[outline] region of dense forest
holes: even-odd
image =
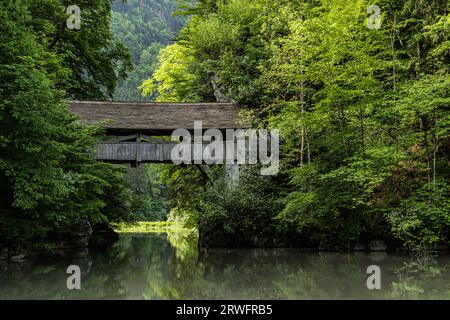
[[[229,187],[227,172],[218,167],[212,168],[213,182],[207,180],[194,168],[171,167],[164,174],[164,180],[169,186],[170,203],[174,214],[199,227],[202,244],[216,245],[289,245],[295,243],[326,247],[351,249],[353,245],[366,245],[370,240],[379,239],[411,248],[432,246],[450,239],[450,2],[446,0],[418,1],[403,0],[399,1],[330,1],[234,0],[224,1],[204,0],[184,13],[193,15],[191,21],[182,29],[179,41],[161,50],[157,72],[143,84],[143,94],[156,95],[159,101],[236,101],[246,109],[242,116],[252,119],[256,126],[280,129],[282,136],[282,172],[276,177],[262,177],[254,167],[241,167],[238,186]]]
[[[111,29],[114,39],[126,45],[130,52],[132,57],[133,69],[128,75],[126,79],[120,79],[114,96],[114,100],[119,101],[151,101],[152,97],[143,97],[138,88],[146,78],[150,77],[156,68],[156,63],[159,50],[175,40],[180,29],[186,19],[182,16],[174,16],[173,13],[178,8],[176,0],[127,0],[129,1],[115,0],[112,6]]]
[[[351,0],[258,0],[140,1],[78,0],[82,13],[82,29],[72,30],[66,27],[68,0],[2,0],[0,8],[0,248],[26,246],[62,239],[83,221],[100,227],[112,222],[165,219],[167,210],[171,210],[169,218],[198,228],[201,245],[253,246],[307,246],[335,250],[366,246],[372,240],[384,240],[390,247],[427,248],[450,242],[450,2],[446,0]],[[211,165],[207,177],[196,166],[150,165],[127,172],[125,167],[94,161],[91,151],[104,132],[101,125],[86,127],[68,110],[65,99],[88,100],[149,100],[177,102],[234,101],[243,108],[242,117],[252,122],[255,127],[280,129],[281,136],[281,172],[274,176],[262,176],[257,166],[239,166],[239,176],[230,183],[231,168]]]
[[[17,0],[8,0],[0,2],[0,139],[1,143],[0,160],[0,244],[7,247],[18,247],[49,240],[56,240],[67,234],[73,226],[83,220],[95,224],[128,219],[132,205],[132,193],[123,180],[123,168],[95,161],[91,156],[91,151],[101,128],[83,126],[69,111],[63,99],[107,99],[113,95],[119,76],[131,68],[131,57],[124,45],[114,41],[109,26],[111,12],[108,0],[78,1],[83,8],[83,31],[70,30],[66,26],[68,1]]]

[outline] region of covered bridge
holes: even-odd
[[[239,129],[249,127],[239,122],[239,106],[232,103],[153,103],[119,102],[75,101],[68,101],[70,111],[79,116],[82,122],[89,125],[104,121],[107,135],[114,136],[112,140],[103,142],[98,145],[95,156],[98,160],[116,163],[129,163],[133,164],[171,162],[171,152],[176,143],[162,140],[154,137],[163,136],[170,136],[174,130],[181,129],[194,130],[194,121],[202,121],[202,126],[204,130],[213,128],[225,131],[227,129]]]

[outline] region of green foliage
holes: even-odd
[[[205,196],[205,202],[199,209],[197,217],[201,238],[210,237],[210,244],[223,245],[227,244],[238,245],[273,245],[277,239],[273,219],[276,213],[280,211],[282,207],[280,201],[280,190],[273,182],[271,177],[264,177],[259,175],[258,168],[243,167],[235,184],[230,184],[230,176],[222,170],[216,172],[213,185],[209,187]]]
[[[68,110],[63,100],[64,92],[58,89],[77,71],[62,67],[64,56],[60,51],[48,51],[48,42],[55,34],[44,34],[53,30],[51,26],[59,23],[58,21],[42,20],[33,1],[6,1],[0,3],[0,182],[0,244],[11,246],[27,244],[33,241],[56,239],[64,235],[73,223],[86,219],[93,223],[109,221],[120,221],[127,218],[131,203],[131,194],[123,182],[121,169],[94,161],[90,153],[95,142],[94,135],[99,133],[99,128],[83,126]],[[102,85],[99,83],[84,93],[96,97]],[[60,9],[54,2],[42,2],[43,7],[47,5]],[[97,45],[108,46],[108,42],[97,38]],[[93,49],[87,44],[79,47],[88,51]],[[102,46],[95,52],[91,52],[95,57]],[[81,54],[77,59],[88,58]],[[83,87],[88,83],[77,84]],[[111,66],[105,65],[106,70]]]
[[[189,229],[185,228],[181,223],[177,222],[161,221],[156,221],[150,222],[138,221],[140,222],[128,223],[119,223],[114,225],[115,231],[119,233],[159,233],[157,234],[168,232],[193,233],[196,229]]]
[[[388,217],[391,224],[394,235],[405,242],[411,249],[418,245],[429,247],[435,244],[448,240],[448,235],[450,231],[450,187],[448,182],[440,181],[436,181],[438,182],[426,184],[416,191],[409,197],[403,200],[398,208],[393,211]]]
[[[199,76],[194,72],[195,68],[189,66],[195,62],[195,58],[190,49],[177,44],[173,44],[161,50],[159,59],[160,63],[160,67],[156,70],[151,79],[144,81],[141,87],[142,91],[145,96],[152,96],[157,94],[157,101],[166,102],[193,102],[201,100],[202,96],[196,93],[202,90],[193,90],[199,82]]]
[[[164,166],[156,164],[146,166],[142,166],[135,168],[130,168],[127,172],[125,179],[133,192],[134,198],[134,206],[132,214],[134,221],[165,221],[167,218],[168,208],[166,202],[167,187],[161,180],[161,175],[164,170]]]
[[[162,52],[155,76],[143,84],[144,93],[159,93],[158,99],[166,101],[197,101],[234,100],[246,107],[256,125],[278,128],[282,135],[282,174],[269,180],[261,179],[258,189],[251,192],[246,189],[253,181],[246,179],[239,182],[240,197],[229,191],[224,192],[222,202],[209,200],[216,183],[193,187],[201,176],[189,170],[172,170],[169,186],[183,182],[178,192],[169,195],[179,214],[193,217],[208,234],[218,231],[237,241],[249,238],[248,226],[252,225],[255,230],[269,229],[281,236],[295,234],[301,238],[360,242],[378,238],[399,240],[408,245],[423,244],[430,246],[440,241],[448,242],[448,185],[441,182],[450,180],[449,152],[450,136],[449,67],[450,63],[449,38],[449,1],[378,1],[382,14],[381,30],[367,28],[369,1],[299,1],[231,0],[227,1],[200,1],[196,7],[186,10],[194,17],[181,32],[181,40]],[[278,202],[264,191],[271,188],[284,200],[281,207],[271,205]],[[244,212],[256,212],[251,219]],[[284,175],[291,177],[287,185]],[[260,203],[267,203],[266,211]],[[233,238],[235,231],[242,233]]]
[[[177,1],[173,0],[129,0],[125,2],[121,0],[115,0],[112,6],[111,31],[117,41],[124,43],[130,49],[133,65],[133,69],[128,75],[127,79],[123,79],[119,81],[117,89],[114,95],[114,99],[118,101],[139,101],[143,99],[138,88],[144,80],[152,75],[156,68],[157,58],[159,51],[175,39],[179,30],[186,19],[183,17],[174,17],[173,14],[177,6]],[[151,95],[145,100],[150,100],[155,97]]]
[[[74,3],[67,0],[26,0],[32,18],[29,23],[40,44],[44,46],[46,50],[55,53],[60,59],[62,64],[70,74],[67,78],[58,79],[57,87],[65,90],[71,99],[85,100],[92,99],[99,100],[112,97],[119,78],[125,76],[127,72],[131,70],[130,54],[122,43],[114,41],[110,30],[111,8],[110,0],[83,0],[77,1],[76,5],[80,7],[81,13],[81,30],[72,30],[66,27],[67,14],[65,8]]]

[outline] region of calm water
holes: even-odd
[[[407,256],[380,253],[369,255],[361,254],[307,253],[294,249],[211,249],[199,255],[194,238],[181,234],[161,234],[121,235],[119,242],[109,249],[69,258],[56,257],[27,260],[21,263],[0,263],[0,299],[201,299],[409,299],[413,298],[436,299],[450,299],[450,256],[443,256],[418,263]],[[72,264],[80,265],[82,273],[82,289],[69,291],[66,287],[66,267]],[[368,290],[366,286],[366,270],[369,265],[378,265],[381,269],[381,290]]]

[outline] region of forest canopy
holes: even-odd
[[[131,101],[152,100],[152,96],[145,98],[141,95],[138,88],[145,79],[151,76],[156,68],[157,57],[160,50],[176,39],[179,31],[185,22],[186,18],[182,16],[174,16],[174,13],[177,9],[178,0],[149,0],[145,1],[137,0],[115,0],[112,5],[111,26],[111,31],[115,39],[120,42],[125,44],[131,54],[133,66],[133,70],[127,74],[127,79],[120,79],[114,95],[114,100],[119,101]]]
[[[178,41],[160,52],[158,70],[142,86],[143,93],[149,95],[157,94],[157,101],[235,101],[246,108],[245,114],[259,126],[279,129],[282,134],[282,171],[277,177],[261,177],[251,167],[242,167],[237,186],[228,188],[229,172],[213,167],[214,182],[205,181],[193,168],[173,168],[165,173],[173,212],[199,226],[202,242],[214,244],[251,244],[255,245],[291,244],[297,241],[364,244],[373,239],[382,239],[412,247],[418,246],[427,247],[450,240],[450,69],[450,3],[445,0],[419,1],[318,0],[314,1],[246,0],[211,1],[204,0],[185,10],[193,17],[182,30]],[[380,10],[378,17],[373,5]]]
[[[142,1],[78,0],[83,16],[80,29],[74,30],[66,26],[68,0],[3,0],[0,7],[0,246],[24,246],[49,240],[60,240],[77,222],[87,221],[93,225],[136,220],[177,220],[199,229],[200,245],[284,246],[303,245],[347,250],[380,239],[392,247],[429,248],[450,242],[450,2],[446,0],[341,0],[254,0]],[[241,116],[258,128],[278,129],[281,134],[281,162],[279,175],[261,177],[259,168],[254,166],[212,166],[205,171],[193,166],[152,166],[126,171],[123,167],[95,161],[92,151],[104,133],[101,126],[84,126],[68,109],[65,100],[141,100],[169,102],[235,102],[243,108]]]
[[[100,127],[85,127],[69,112],[64,99],[104,99],[112,94],[117,83],[116,64],[130,65],[129,56],[122,45],[113,41],[109,28],[110,4],[106,0],[84,1],[84,28],[77,32],[66,28],[66,1],[5,0],[0,4],[0,196],[0,242],[2,246],[17,247],[48,241],[56,241],[68,233],[73,225],[81,221],[97,224],[128,219],[132,203],[132,195],[123,178],[123,169],[108,164],[95,161],[91,155]]]

